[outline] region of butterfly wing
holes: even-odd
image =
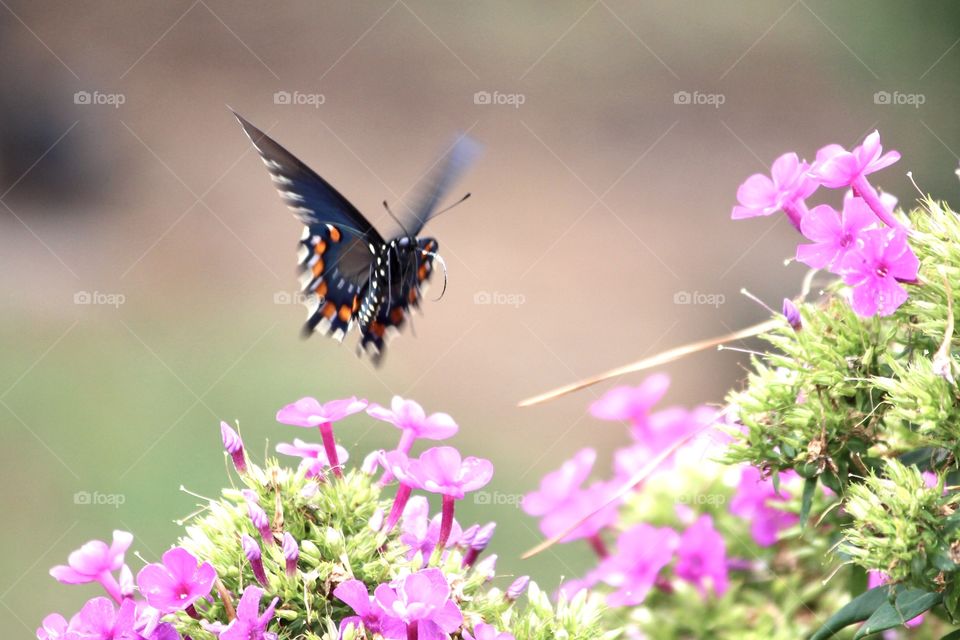
[[[349,330],[358,300],[368,280],[375,250],[384,244],[381,235],[342,194],[279,144],[239,115],[234,114],[262,158],[281,197],[305,227],[300,246],[300,265],[302,291],[306,297],[308,316],[304,329],[306,336],[314,332],[329,333],[340,339]]]
[[[390,296],[380,305],[376,317],[366,326],[361,328],[361,338],[358,348],[358,353],[367,353],[375,365],[379,365],[384,353],[387,341],[401,330],[411,309],[418,309],[423,295],[433,271],[433,261],[439,246],[434,238],[419,238],[416,251],[411,252],[407,268],[390,283]]]
[[[481,146],[477,141],[462,133],[435,164],[426,177],[416,189],[416,197],[412,200],[413,204],[402,206],[398,216],[407,233],[416,237],[424,226],[437,211],[441,201],[456,182],[480,154]]]

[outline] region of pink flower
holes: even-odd
[[[406,640],[411,637],[420,640],[448,640],[451,634],[459,629],[463,620],[459,607],[450,598],[451,592],[447,581],[440,569],[430,568],[406,576],[390,584],[380,584],[373,593],[376,603],[382,612],[381,633],[392,640]]]
[[[853,198],[845,199],[842,214],[838,214],[830,205],[820,205],[810,210],[801,223],[801,232],[814,244],[802,244],[797,247],[796,258],[800,261],[814,268],[834,270],[848,253],[855,248],[865,229],[873,227],[879,222],[876,216],[862,198]]]
[[[304,427],[317,427],[325,423],[331,423],[339,421],[350,415],[363,411],[368,405],[367,401],[353,397],[321,403],[311,397],[305,397],[279,410],[276,417],[277,421],[283,424]]]
[[[462,499],[466,493],[480,489],[491,480],[493,473],[493,465],[489,460],[473,457],[461,458],[460,452],[454,447],[442,446],[425,450],[419,458],[410,460],[410,474],[416,478],[423,489],[433,493],[438,493],[456,499]]]
[[[526,494],[522,500],[521,506],[526,514],[536,517],[542,516],[569,500],[571,493],[580,489],[583,483],[589,476],[596,458],[596,450],[589,448],[581,449],[573,458],[564,462],[560,468],[545,475],[540,482],[539,490]]]
[[[817,189],[818,185],[808,174],[809,166],[806,162],[800,161],[796,153],[787,153],[776,159],[773,164],[770,177],[763,174],[753,174],[738,188],[737,197],[739,204],[732,209],[732,219],[740,219],[759,216],[766,216],[781,210],[786,212],[791,222],[798,228],[806,208],[803,200],[808,197]]]
[[[162,555],[162,563],[149,564],[138,573],[137,582],[140,590],[149,605],[164,613],[188,609],[199,599],[208,595],[217,576],[213,566],[205,562],[201,563],[186,549],[175,547]]]
[[[324,445],[320,444],[308,443],[299,439],[294,439],[293,444],[285,443],[280,443],[275,447],[278,453],[302,458],[300,468],[306,470],[306,477],[322,476],[327,468],[331,466],[326,454]],[[338,462],[341,464],[346,462],[349,458],[347,450],[339,445],[336,445]]]
[[[68,565],[54,566],[49,574],[62,583],[69,584],[82,584],[97,581],[119,603],[123,598],[120,586],[112,573],[123,568],[125,553],[132,543],[133,537],[129,532],[114,531],[112,544],[108,547],[106,543],[98,540],[90,541],[68,556]]]
[[[651,588],[656,584],[661,570],[671,562],[679,542],[679,536],[674,530],[666,527],[658,528],[642,522],[623,533],[618,538],[616,553],[602,560],[593,574],[591,579],[601,581],[615,588],[615,591],[608,595],[607,601],[610,606],[634,606],[643,602]]]
[[[367,413],[374,418],[387,422],[403,431],[398,449],[408,454],[415,439],[444,440],[451,437],[457,433],[459,427],[447,413],[434,413],[427,416],[423,408],[415,401],[393,396],[390,409],[374,404],[367,409]]]
[[[581,539],[589,539],[599,551],[602,543],[597,536],[602,529],[611,524],[617,517],[617,504],[611,504],[598,512],[593,513],[599,505],[606,504],[619,487],[614,483],[596,483],[585,489],[581,488],[589,475],[596,458],[596,451],[588,448],[582,450],[556,470],[545,475],[541,481],[539,489],[524,496],[520,507],[529,515],[541,518],[539,527],[544,536],[553,537],[561,534],[583,518],[590,516],[562,539],[563,543]]]
[[[884,155],[879,132],[875,130],[865,138],[864,142],[849,152],[839,145],[834,144],[823,147],[817,154],[817,158],[810,172],[820,183],[829,188],[843,188],[854,185],[858,178],[876,172],[897,162],[901,157],[898,151],[889,151]]]
[[[761,547],[768,547],[776,543],[780,531],[796,524],[799,520],[798,516],[774,507],[771,503],[784,502],[789,499],[790,494],[783,489],[782,485],[797,478],[793,471],[780,473],[781,492],[777,493],[771,479],[763,479],[759,470],[751,466],[745,466],[742,471],[736,492],[730,504],[730,513],[749,521],[752,539]]]
[[[260,601],[264,591],[257,586],[248,586],[244,591],[237,606],[235,619],[219,632],[219,640],[276,640],[278,634],[265,631],[269,624],[273,619],[276,605],[279,601],[278,597],[274,598],[262,615],[260,613]]]
[[[139,623],[136,603],[131,599],[125,599],[117,610],[109,599],[100,597],[89,600],[71,620],[65,634],[61,636],[65,640],[179,640],[179,635],[171,624],[165,623],[155,625],[150,629],[143,628]]]
[[[342,583],[334,589],[333,594],[352,608],[356,615],[342,619],[339,626],[341,637],[351,624],[355,630],[361,627],[370,635],[380,632],[380,623],[383,613],[375,604],[373,597],[369,595],[366,585],[360,580],[352,579]]]
[[[440,553],[445,547],[453,526],[455,501],[463,498],[466,493],[483,488],[492,478],[494,468],[489,460],[473,457],[461,458],[460,452],[454,447],[442,446],[432,448],[423,452],[418,459],[409,460],[408,472],[422,489],[442,495],[442,508],[441,527],[435,553]]]
[[[708,515],[701,515],[681,536],[676,550],[677,562],[674,571],[678,577],[695,585],[704,598],[710,590],[718,597],[723,595],[729,587],[725,539],[714,529],[712,518]]]
[[[635,428],[633,433],[636,442],[630,446],[617,450],[614,457],[614,465],[618,480],[624,480],[633,476],[668,449],[674,446],[678,441],[704,429],[715,422],[717,418],[717,410],[704,406],[690,410],[680,407],[672,407],[653,413],[640,428]],[[672,454],[657,468],[662,471],[670,468],[674,456]]]
[[[844,282],[852,287],[852,307],[859,316],[868,317],[878,313],[882,316],[890,315],[907,299],[908,294],[898,281],[915,282],[918,275],[919,261],[908,245],[906,232],[900,229],[876,229],[865,233],[856,249],[845,256],[840,269]]]
[[[828,145],[818,151],[816,160],[809,173],[822,184],[830,188],[852,188],[855,195],[861,197],[879,218],[887,225],[894,228],[903,228],[903,224],[895,218],[865,176],[890,166],[901,158],[897,151],[890,151],[884,155],[878,130],[868,135],[862,144],[849,152],[835,144]]]
[[[38,640],[62,640],[66,637],[67,629],[67,621],[61,614],[51,614],[44,618],[41,627],[37,629],[36,636]]]
[[[510,602],[517,600],[527,589],[530,583],[530,576],[524,575],[516,578],[505,591],[505,598]]]
[[[648,419],[652,407],[660,401],[666,393],[670,384],[670,378],[665,374],[654,374],[649,376],[637,387],[624,386],[613,388],[591,404],[590,409],[591,414],[598,419],[614,421],[628,421],[634,424],[635,429],[643,429]]]
[[[333,432],[332,423],[363,410],[367,407],[367,401],[352,397],[339,400],[333,400],[321,405],[315,398],[305,397],[292,404],[286,406],[277,413],[277,421],[284,424],[303,427],[317,427],[320,431],[327,459],[335,476],[342,477],[337,448]]]
[[[506,632],[499,632],[494,626],[483,623],[478,623],[474,628],[474,636],[464,629],[463,634],[464,640],[515,640],[515,636]]]
[[[424,564],[426,564],[437,545],[441,528],[441,514],[437,514],[431,519],[429,515],[429,502],[424,496],[417,496],[410,499],[403,510],[400,541],[409,547],[408,558],[414,558],[418,552],[422,554]],[[462,530],[459,524],[454,520],[446,546],[449,548],[459,543],[462,535]]]

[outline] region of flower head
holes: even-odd
[[[294,439],[293,443],[279,443],[276,447],[277,453],[301,458],[300,468],[306,470],[307,477],[321,476],[331,465],[326,455],[325,448],[322,444],[309,443],[299,439]],[[350,458],[346,449],[337,444],[338,462],[342,464]]]
[[[782,314],[790,325],[796,332],[802,329],[802,319],[799,310],[794,302],[788,298],[784,298],[782,308]]]
[[[596,459],[597,454],[595,450],[590,448],[584,448],[575,454],[573,458],[564,462],[559,469],[546,474],[541,480],[538,490],[527,494],[522,499],[521,506],[526,514],[537,517],[545,515],[570,499],[571,494],[579,489],[589,476]]]
[[[820,183],[829,188],[841,188],[854,185],[857,179],[892,165],[900,159],[900,154],[893,150],[884,154],[879,132],[875,130],[865,138],[864,142],[851,151],[847,151],[839,145],[833,144],[825,146],[818,151],[816,160],[810,172]]]
[[[701,515],[681,536],[676,550],[677,561],[674,571],[678,577],[695,585],[704,597],[710,589],[717,596],[723,596],[729,585],[725,539],[714,528],[712,518],[708,515]]]
[[[633,606],[641,603],[651,589],[656,583],[661,570],[671,562],[680,538],[674,530],[666,527],[659,528],[642,522],[623,533],[618,537],[616,553],[602,560],[591,577],[591,581],[601,581],[617,589],[607,597],[607,602],[612,606]]]
[[[416,627],[416,637],[425,640],[439,640],[447,638],[461,627],[463,618],[459,608],[450,597],[451,593],[448,581],[439,569],[431,568],[407,575],[391,584],[380,584],[374,592],[375,602],[382,612],[381,626],[385,636],[395,637],[402,628],[404,634],[411,626]]]
[[[312,397],[305,397],[291,404],[287,405],[278,411],[276,418],[278,422],[289,425],[315,428],[324,423],[331,423],[339,421],[348,416],[363,411],[367,406],[367,401],[353,397],[321,403]]]
[[[856,248],[858,241],[866,229],[876,226],[880,221],[862,198],[853,197],[845,199],[842,213],[838,214],[830,205],[820,205],[810,210],[801,223],[801,232],[814,244],[802,244],[797,247],[797,260],[817,269],[834,269],[850,251]]]
[[[245,557],[250,564],[256,580],[263,586],[267,586],[268,582],[262,560],[262,553],[259,545],[253,538],[246,534],[241,534],[241,547]]]
[[[437,514],[431,519],[429,515],[429,502],[424,496],[415,496],[410,499],[404,508],[402,517],[400,541],[409,547],[408,557],[412,558],[418,553],[422,553],[425,564],[429,559],[430,555],[435,549],[438,542],[441,526],[441,514]],[[459,543],[462,538],[462,530],[459,524],[455,520],[446,544],[447,549]]]
[[[187,609],[198,599],[208,595],[217,576],[213,566],[206,562],[201,563],[186,549],[176,547],[163,554],[161,563],[149,564],[138,573],[137,582],[140,590],[149,605],[164,613]]]
[[[219,633],[219,640],[276,640],[277,634],[265,631],[274,617],[274,610],[280,598],[274,598],[263,614],[260,614],[260,601],[264,591],[256,586],[247,586],[241,597],[236,610],[236,618]]]
[[[63,584],[80,584],[98,581],[117,602],[123,599],[120,588],[112,573],[123,568],[125,553],[132,543],[133,537],[130,533],[118,530],[113,532],[113,538],[110,546],[99,540],[90,541],[68,556],[68,565],[59,565],[52,568],[49,574]]]
[[[866,232],[855,250],[847,254],[841,264],[841,271],[844,282],[852,287],[852,305],[855,312],[862,317],[868,317],[878,313],[883,316],[892,314],[907,298],[908,294],[898,281],[912,282],[918,278],[919,261],[907,243],[907,233],[900,229],[877,229]]]
[[[445,413],[433,413],[428,416],[422,407],[415,401],[394,396],[389,409],[376,404],[371,405],[366,411],[369,415],[379,420],[390,423],[404,432],[399,449],[408,453],[415,439],[441,440],[449,438],[456,434],[458,430],[458,426],[451,416]]]
[[[799,159],[796,153],[786,153],[775,160],[772,166],[771,175],[757,174],[752,175],[738,188],[737,195],[739,205],[734,207],[731,217],[737,219],[770,215],[783,209],[788,215],[795,226],[799,226],[804,207],[803,200],[811,195],[818,187],[817,182],[808,175],[809,165]]]
[[[466,493],[482,488],[491,480],[493,473],[493,465],[489,460],[473,457],[462,458],[460,453],[455,447],[441,446],[426,450],[416,459],[409,459],[408,474],[416,479],[420,487],[430,492],[445,495],[457,499],[462,499]]]
[[[288,532],[284,532],[282,546],[282,551],[285,561],[285,569],[288,576],[293,577],[296,573],[300,554],[299,547],[295,538]]]
[[[38,640],[62,640],[66,637],[68,624],[65,618],[59,614],[49,614],[42,622],[41,627],[37,629],[36,636]]]

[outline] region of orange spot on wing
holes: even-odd
[[[382,338],[384,334],[386,326],[379,322],[375,321],[370,324],[369,328],[369,332],[376,336],[378,338]]]
[[[320,297],[325,297],[328,290],[328,286],[326,282],[321,280],[316,287],[314,291]]]
[[[426,279],[429,273],[428,264],[424,263],[420,265],[418,272],[418,277],[421,282]]]
[[[315,277],[320,276],[323,272],[325,267],[325,263],[322,259],[318,259],[316,263],[312,266],[312,271]]]
[[[404,317],[404,312],[402,307],[395,307],[390,313],[389,317],[392,324],[399,325],[403,321]]]
[[[356,312],[359,308],[360,304],[358,296],[354,296],[354,297],[352,305],[352,312]]]
[[[323,240],[319,240],[315,246],[315,251],[318,255],[322,255],[325,251],[327,247],[327,243]]]
[[[340,307],[338,314],[339,319],[344,322],[348,322],[352,316],[352,310],[350,305],[345,304]]]
[[[408,298],[409,298],[410,303],[416,303],[418,299],[418,294],[416,289],[415,288],[411,288]]]
[[[324,307],[322,311],[323,316],[329,319],[333,317],[336,313],[337,307],[333,302],[327,302]]]
[[[341,239],[341,234],[340,230],[336,227],[331,226],[329,232],[331,239],[334,243],[338,243]]]

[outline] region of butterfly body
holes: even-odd
[[[440,261],[436,239],[418,236],[424,225],[435,212],[440,198],[479,150],[469,138],[462,137],[454,145],[438,170],[434,171],[417,206],[408,208],[404,220],[395,218],[404,232],[387,239],[336,190],[282,147],[238,115],[238,120],[260,154],[281,196],[305,227],[298,251],[301,286],[308,312],[303,331],[305,337],[319,332],[340,341],[356,326],[360,328],[359,354],[366,353],[377,365],[382,357],[387,340],[402,328],[410,311],[418,307],[433,270],[434,259]]]

